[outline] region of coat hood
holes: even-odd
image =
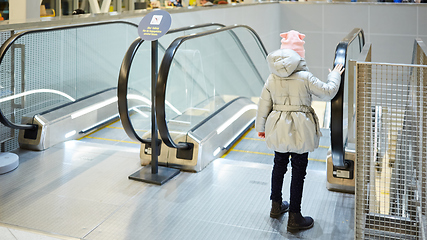
[[[291,75],[295,72],[302,71],[307,71],[308,69],[305,61],[298,53],[293,50],[289,49],[281,49],[274,51],[267,56],[267,61],[270,72],[280,77],[287,77]]]

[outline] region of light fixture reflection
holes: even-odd
[[[257,109],[257,106],[253,104],[244,107],[225,122],[216,130],[217,134],[219,134],[225,130],[228,127],[242,115],[248,110]]]
[[[74,130],[72,131],[71,131],[65,134],[65,138],[68,138],[75,135],[76,133],[76,131]]]
[[[109,99],[93,105],[85,108],[72,114],[71,115],[71,119],[74,119],[84,115],[90,112],[94,111],[110,104],[114,102],[117,102],[117,96],[114,97]]]
[[[17,94],[3,98],[0,99],[0,103],[15,99],[20,97],[36,93],[52,93],[60,95],[65,97],[74,102],[76,100],[64,92],[62,92],[57,90],[49,89],[39,89],[35,90],[32,90]]]

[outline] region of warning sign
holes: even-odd
[[[152,19],[150,23],[150,24],[155,25],[160,25],[163,15],[154,15],[152,18]]]
[[[138,34],[143,40],[152,41],[156,40],[165,34],[166,34],[170,27],[171,23],[171,17],[169,13],[163,10],[156,10],[152,12],[143,17],[138,27]]]

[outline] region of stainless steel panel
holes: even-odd
[[[51,236],[53,232],[57,238],[64,239],[74,238],[91,240],[168,239],[289,239],[297,238],[310,239],[351,239],[354,233],[354,195],[329,191],[323,187],[326,181],[325,171],[309,170],[305,181],[302,208],[303,214],[314,217],[315,224],[312,229],[295,233],[288,232],[286,228],[287,214],[278,219],[269,218],[270,202],[268,198],[270,191],[271,164],[250,163],[225,159],[216,159],[198,174],[183,172],[162,186],[155,185],[129,180],[128,175],[140,167],[138,150],[114,146],[108,146],[79,141],[69,141],[54,146],[42,152],[38,152],[18,149],[16,153],[20,156],[21,162],[19,169],[5,175],[0,175],[2,185],[0,193],[0,222],[23,229],[28,229]],[[283,196],[285,200],[289,199],[290,172],[285,176]]]
[[[41,114],[28,114],[23,117],[22,122],[25,123],[33,123],[39,125],[39,131],[35,140],[24,137],[24,131],[19,132],[18,140],[21,148],[36,150],[44,150],[58,143],[66,141],[80,138],[90,133],[89,129],[96,125],[114,117],[117,113],[117,103],[116,90],[112,89],[99,94],[95,95],[86,99],[72,103],[60,108],[51,111],[47,111]]]
[[[192,159],[190,160],[177,157],[177,149],[171,149],[162,143],[161,152],[157,162],[161,165],[164,165],[188,171],[200,171],[207,166],[210,162],[219,157],[227,151],[233,142],[239,138],[254,122],[257,106],[250,100],[246,98],[240,98],[230,104],[219,112],[202,123],[193,131],[185,132],[174,131],[170,133],[175,142],[188,142],[194,144],[193,155]],[[146,152],[145,144],[141,144],[141,165],[148,165],[151,161],[151,154]],[[174,124],[174,129],[178,129],[180,123],[173,122],[169,124]],[[142,138],[150,138],[151,133],[147,133]]]
[[[342,178],[338,177],[334,177],[333,171],[333,166],[332,155],[330,149],[329,149],[327,157],[327,180],[326,185],[329,190],[336,191],[354,193],[355,191],[355,178],[356,174],[354,172],[353,174],[353,178],[351,179]],[[348,160],[356,161],[356,154],[354,149],[352,150],[346,149],[345,155],[345,159]]]

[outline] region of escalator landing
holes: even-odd
[[[315,221],[314,228],[296,233],[286,232],[287,214],[279,219],[269,218],[270,204],[269,200],[271,164],[251,163],[220,158],[215,160],[199,173],[182,172],[165,184],[160,186],[129,180],[128,176],[140,167],[138,149],[115,146],[106,146],[101,144],[79,141],[69,141],[40,152],[17,150],[21,163],[18,169],[8,174],[0,175],[2,186],[0,193],[0,222],[12,228],[15,226],[21,230],[35,231],[62,239],[74,238],[91,240],[108,239],[274,239],[352,239],[354,235],[354,195],[327,191],[324,172],[309,169],[307,174],[302,207],[303,214],[312,216]],[[287,173],[284,185],[289,186],[290,177]],[[284,191],[284,199],[289,199],[288,191]]]
[[[267,147],[265,140],[258,137],[257,133],[253,127],[252,127],[235,143],[227,153],[222,156],[222,158],[226,158],[231,160],[254,163],[273,164],[274,152]],[[326,175],[326,161],[328,149],[330,148],[330,129],[321,129],[322,135],[323,135],[320,140],[319,148],[315,149],[315,151],[309,153],[309,158],[308,169],[314,170],[325,171]]]

